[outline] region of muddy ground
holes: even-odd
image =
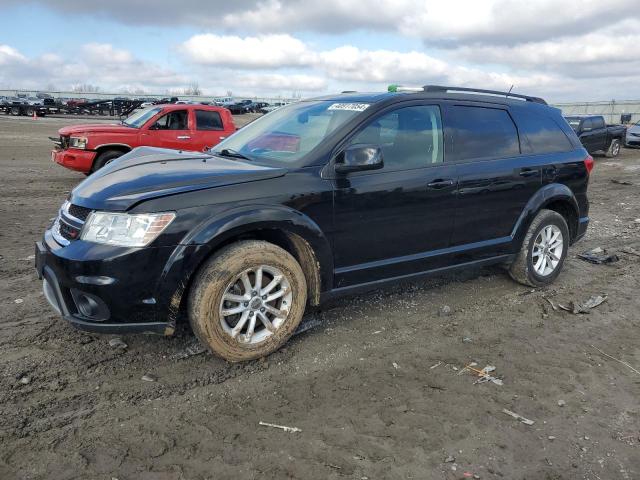
[[[33,242],[38,239],[65,196],[84,177],[49,162],[50,136],[70,120],[0,118],[0,289],[0,479],[101,479],[138,480],[295,478],[300,479],[466,479],[640,479],[640,374],[600,353],[596,348],[640,370],[640,268],[640,256],[623,251],[633,246],[640,253],[640,151],[624,150],[616,161],[598,157],[590,188],[592,224],[585,239],[573,247],[563,273],[553,286],[533,291],[515,283],[498,269],[487,269],[413,283],[336,302],[313,315],[321,324],[291,340],[288,346],[263,361],[231,365],[207,353],[188,356],[195,338],[187,331],[173,338],[134,335],[122,337],[128,348],[111,348],[108,337],[80,333],[58,318],[47,305],[32,265]],[[470,362],[493,366],[504,384],[474,384],[476,377],[458,370]],[[599,246],[619,255],[621,261],[607,266],[592,265],[576,258],[577,253]],[[606,302],[585,314],[574,314],[551,307],[601,294],[609,295]],[[295,434],[259,425],[260,421],[301,428]],[[502,412],[504,407],[536,422],[528,426]],[[143,375],[154,375],[157,382],[142,381]]]

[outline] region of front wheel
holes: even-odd
[[[124,154],[124,152],[115,150],[108,150],[98,155],[94,161],[90,174],[100,169],[114,160]]]
[[[303,317],[307,296],[307,287],[304,274],[299,264],[291,254],[279,247],[264,241],[249,240],[235,243],[224,248],[204,265],[196,276],[188,300],[189,319],[193,330],[198,339],[213,352],[225,359],[233,362],[250,360],[270,354],[284,344],[295,331]]]
[[[618,156],[620,152],[621,146],[621,141],[618,139],[613,139],[609,147],[606,152],[606,156],[610,158],[613,158]]]
[[[566,258],[569,245],[570,235],[566,221],[563,216],[554,211],[543,209],[536,215],[529,228],[522,244],[521,249],[515,260],[509,268],[509,272],[512,278],[520,283],[534,287],[539,287],[547,285],[553,282],[559,274]]]

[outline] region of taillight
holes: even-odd
[[[590,174],[594,166],[594,160],[592,156],[590,155],[589,155],[585,158],[584,163],[588,174]]]

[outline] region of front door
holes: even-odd
[[[189,115],[187,109],[183,110],[172,110],[159,117],[143,134],[142,140],[146,145],[151,146],[181,150],[197,150],[192,143],[192,134],[189,123]]]
[[[444,163],[443,131],[440,110],[437,105],[410,105],[381,113],[354,135],[348,144],[373,144],[382,146],[384,166],[381,170],[360,172],[338,176],[334,182],[334,233],[333,238],[337,288],[374,282],[385,278],[409,275],[432,268],[437,257],[433,252],[448,247],[453,226],[456,188],[456,167]]]

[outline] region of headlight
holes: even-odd
[[[81,149],[85,149],[87,145],[87,138],[85,137],[70,137],[69,144],[70,147],[75,148]]]
[[[87,241],[104,244],[128,247],[143,247],[149,244],[168,227],[175,217],[175,213],[135,214],[100,212],[91,212],[82,230],[81,239]]]

